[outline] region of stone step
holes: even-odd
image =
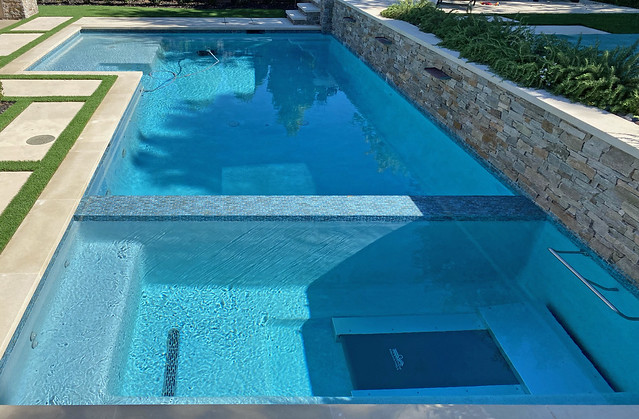
[[[311,3],[318,7],[319,9],[321,2],[321,0],[310,0],[310,4]]]
[[[315,4],[311,3],[297,3],[298,10],[302,12],[306,17],[308,24],[319,24],[320,18],[320,10]]]
[[[312,3],[297,3],[297,8],[303,13],[308,16],[314,14],[319,15],[320,11],[319,7],[316,5]]]
[[[286,14],[288,19],[295,25],[306,24],[307,22],[307,18],[305,14],[298,10],[286,10]]]

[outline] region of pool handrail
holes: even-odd
[[[585,254],[581,251],[559,251],[549,247],[548,249],[553,256],[554,256],[567,268],[584,284],[605,304],[614,312],[623,318],[630,321],[639,321],[639,317],[629,316],[623,313],[598,290],[595,287],[595,286],[608,291],[619,291],[619,288],[608,288],[587,279],[574,269],[566,260],[561,257],[559,253],[576,254]]]

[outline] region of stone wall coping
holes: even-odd
[[[600,109],[573,102],[565,98],[557,96],[545,91],[521,87],[492,73],[487,66],[473,63],[459,57],[459,52],[436,46],[441,40],[433,34],[421,32],[417,27],[407,22],[384,18],[377,15],[379,8],[374,6],[369,9],[362,7],[360,2],[349,0],[335,0],[361,11],[385,26],[412,40],[452,62],[501,87],[511,93],[572,124],[579,129],[587,133],[598,137],[615,147],[639,159],[639,125]]]

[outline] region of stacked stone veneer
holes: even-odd
[[[639,225],[639,160],[598,137],[579,128],[562,118],[515,93],[499,84],[496,79],[459,60],[445,57],[438,48],[424,45],[392,29],[340,0],[334,0],[331,33],[420,107],[446,126],[480,155],[523,189],[537,204],[557,217],[605,259],[639,282],[639,237],[636,232]],[[425,71],[424,67],[436,67],[451,76],[450,80],[437,79]],[[393,42],[388,46],[380,42],[374,37],[385,37]],[[354,17],[355,21],[343,20],[346,16]]]
[[[36,0],[0,0],[0,18],[5,19],[22,19],[30,17],[38,13],[38,9]]]

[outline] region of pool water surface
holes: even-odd
[[[176,34],[83,32],[31,69],[36,70],[136,70],[144,72],[139,100],[126,126],[115,139],[89,194],[112,195],[512,195],[511,191],[475,159],[334,38],[320,34],[271,34],[257,35],[212,33]]]
[[[639,326],[612,313],[548,252],[547,246],[570,251],[576,247],[548,222],[297,222],[161,222],[75,222],[46,279],[46,283],[0,376],[0,402],[12,404],[72,404],[161,403],[167,378],[168,337],[172,330],[179,331],[179,348],[175,349],[172,402],[273,403],[372,402],[384,397],[416,396],[415,392],[357,394],[339,337],[343,334],[488,330],[517,376],[515,385],[432,389],[418,400],[436,402],[447,400],[528,403],[550,400],[556,403],[603,403],[615,396],[635,400],[639,367],[632,344],[639,336]],[[582,273],[608,286],[617,282],[587,256],[573,256],[571,261]],[[623,290],[609,296],[626,311],[638,311],[637,297]]]

